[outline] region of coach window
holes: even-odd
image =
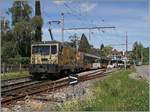
[[[57,52],[57,46],[56,45],[52,45],[51,48],[51,54],[56,54]]]

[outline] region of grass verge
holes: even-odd
[[[96,82],[90,89],[88,94],[87,94],[83,97],[85,98],[75,99],[72,101],[67,101],[63,104],[63,108],[62,108],[59,110],[66,111],[66,110],[73,111],[114,111],[148,111],[149,109],[149,91],[148,82],[147,84],[145,80],[140,80],[130,79],[127,75],[132,72],[129,70],[124,71],[122,70],[121,70],[122,71],[115,72],[109,77],[101,81]]]
[[[5,75],[3,74],[1,74],[1,80],[5,80],[19,78],[29,76],[30,76],[29,72],[27,71],[20,71],[18,72],[13,72],[5,73]]]

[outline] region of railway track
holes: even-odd
[[[43,82],[41,81],[34,81],[30,80],[30,81],[21,82],[12,84],[10,85],[6,85],[1,87],[1,94],[2,96],[6,96],[10,94],[17,89],[23,88],[36,84]]]
[[[13,104],[14,103],[18,100],[22,99],[26,96],[28,95],[32,95],[37,94],[43,92],[51,91],[55,89],[55,90],[69,85],[68,82],[68,77],[65,78],[64,78],[54,81],[46,81],[33,84],[32,84],[29,86],[22,87],[12,90],[8,92],[4,92],[6,93],[4,95],[2,91],[2,96],[1,103],[3,107],[5,106],[9,106],[9,104]],[[81,73],[77,74],[79,75],[78,78],[78,82],[81,82],[97,78],[102,77],[108,74],[104,71],[106,70],[94,70],[96,71],[85,73],[86,74]]]
[[[12,79],[5,80],[1,80],[1,87],[4,87],[9,86],[14,84],[14,85],[18,83],[21,83],[33,80],[31,78],[31,76],[26,76],[28,77],[24,77]]]

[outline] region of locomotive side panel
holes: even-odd
[[[74,50],[69,47],[65,46],[64,46],[62,50],[61,52],[60,50],[59,57],[58,61],[59,59],[58,63],[59,61],[59,67],[60,65],[62,69],[60,70],[62,71],[68,71],[73,72],[75,68],[75,54]]]
[[[76,70],[79,71],[83,71],[84,69],[84,57],[82,52],[77,52],[76,55],[75,59],[76,57]]]

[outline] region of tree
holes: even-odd
[[[31,25],[32,27],[31,19],[30,15],[32,11],[32,8],[29,6],[27,1],[14,1],[13,5],[9,10],[12,16],[12,22],[14,39],[16,41],[18,53],[23,57],[29,57],[30,55],[30,49],[32,37],[31,34],[33,32],[32,29]]]
[[[3,42],[5,41],[9,41],[11,39],[8,35],[7,37],[7,33],[9,33],[10,32],[9,21],[5,19],[5,18],[4,16],[1,20],[1,35],[2,45],[4,45]]]
[[[75,36],[77,35],[76,34],[69,36],[69,37],[71,44],[71,46],[76,49],[77,48],[78,40],[79,37]]]
[[[16,24],[14,28],[14,34],[16,38],[17,46],[19,54],[23,57],[29,57],[30,55],[31,38],[32,39],[31,37],[32,27],[30,23],[26,21],[21,21],[17,23]]]
[[[82,34],[81,39],[79,45],[79,51],[87,53],[89,53],[91,49],[90,45],[85,35],[86,34]]]
[[[104,44],[102,42],[100,49],[101,51],[104,47]]]
[[[143,48],[143,62],[146,64],[150,63],[149,62],[149,47],[145,48]]]
[[[4,16],[1,20],[1,35],[4,35],[10,30],[9,21],[5,19],[5,18]]]
[[[16,47],[16,43],[14,39],[13,31],[11,30],[9,25],[9,21],[4,18],[2,18],[1,21],[1,58],[2,62],[5,62],[5,60],[11,57],[15,57],[15,56],[17,53]]]
[[[18,54],[16,49],[16,45],[14,41],[10,41],[6,42],[7,41],[3,42],[3,45],[1,49],[1,52],[2,56],[1,54],[2,62],[5,62],[8,58],[12,57],[10,58],[16,58],[14,57]]]
[[[143,52],[142,54],[143,49],[143,45],[140,43],[138,43],[137,41],[133,44],[132,53],[133,51],[132,55],[132,59],[136,60],[140,60],[143,61],[141,60],[143,57]]]
[[[110,46],[105,46],[104,48],[104,45],[101,45],[100,51],[100,55],[103,59],[104,58],[110,55],[113,48]]]
[[[103,57],[105,56],[104,52],[103,48],[104,50],[104,44],[102,43],[100,47],[100,56]]]
[[[34,26],[35,30],[35,41],[42,41],[42,25],[43,23],[41,15],[40,2],[41,1],[35,1],[35,17],[32,19],[35,20],[34,24],[35,28]]]
[[[17,22],[24,20],[27,21],[30,21],[31,17],[30,19],[30,15],[32,12],[32,8],[29,6],[27,1],[14,1],[13,5],[10,9],[9,7],[9,11],[12,15],[12,23],[13,27]]]
[[[143,46],[141,43],[139,43],[136,41],[133,45],[132,51],[128,54],[130,55],[128,55],[131,60],[140,61],[144,63],[144,64],[148,64],[149,60],[149,47],[145,48]]]

